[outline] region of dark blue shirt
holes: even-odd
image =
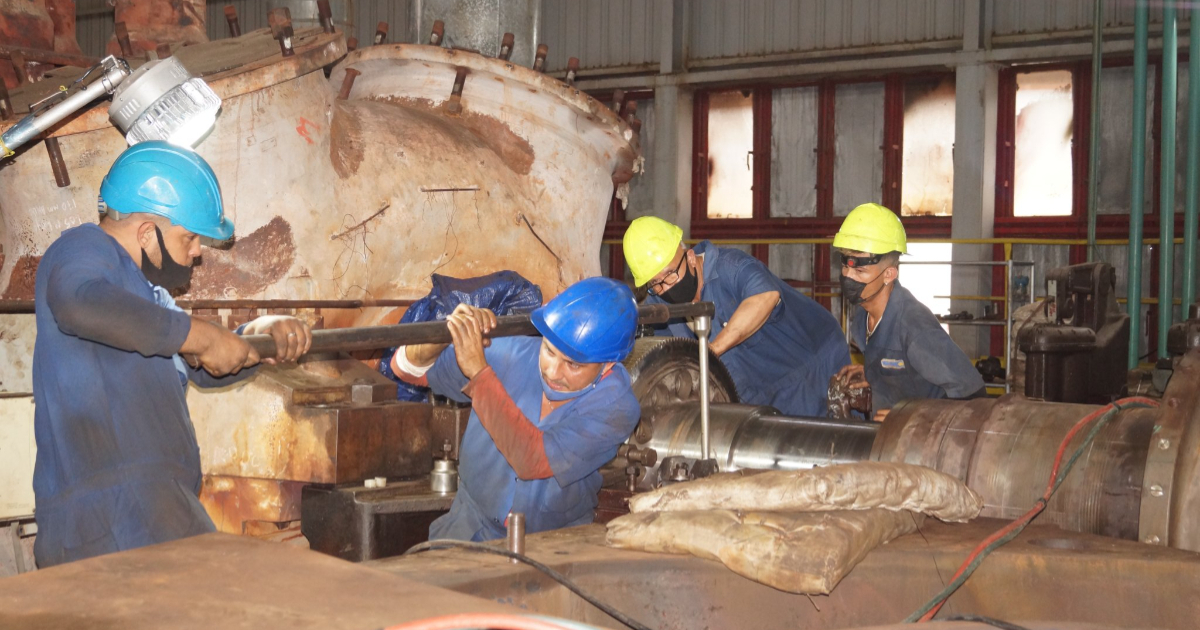
[[[38,533],[35,550],[40,567],[211,531],[214,527],[197,499],[201,481],[199,452],[173,356],[178,352],[191,327],[189,315],[156,304],[151,285],[125,250],[97,225],[88,224],[65,231],[47,250],[37,270],[35,296],[37,332],[33,363],[37,455],[34,476]],[[201,370],[190,370],[189,378],[201,386],[227,385],[252,373],[246,369],[236,376],[217,380]]]
[[[485,352],[489,364],[522,414],[543,431],[543,442],[553,477],[526,481],[519,479],[473,410],[461,446],[459,489],[450,511],[430,525],[430,539],[490,540],[506,536],[504,521],[510,511],[525,513],[527,533],[591,523],[602,479],[598,469],[615,457],[618,446],[630,436],[640,417],[640,407],[632,392],[629,374],[619,363],[589,392],[556,409],[540,420],[543,392],[539,373],[538,358],[542,339],[538,337],[495,338]],[[461,390],[469,382],[458,367],[453,345],[443,352],[426,376],[432,391],[461,402],[470,402]]]
[[[703,284],[700,300],[714,302],[716,311],[710,339],[715,338],[745,299],[768,291],[777,291],[781,299],[760,329],[739,344],[727,350],[720,358],[732,376],[742,402],[774,406],[786,415],[823,417],[827,415],[827,392],[830,378],[851,361],[841,326],[829,311],[773,274],[758,260],[739,250],[718,247],[705,240],[692,248],[697,255],[703,255]],[[671,336],[697,338],[685,321],[673,321],[665,329]],[[650,294],[647,301],[661,303],[662,299]]]
[[[864,354],[865,377],[872,389],[872,404],[875,411],[891,408],[902,400],[944,398],[962,399],[981,394],[985,386],[981,376],[963,352],[952,340],[928,308],[917,300],[909,291],[896,282],[890,296],[883,316],[869,340],[866,335],[866,310],[857,307],[851,318],[851,336]]]

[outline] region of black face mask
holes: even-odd
[[[692,270],[690,266],[684,263],[684,275],[671,288],[659,295],[660,298],[669,303],[674,304],[678,304],[691,303],[696,296],[698,285],[698,277]]]
[[[886,270],[886,269],[873,279],[866,283],[855,280],[843,274],[840,279],[840,285],[842,294],[850,305],[858,305],[876,296],[886,287],[886,283],[878,290],[865,298],[862,293],[868,284],[880,278]]]
[[[157,225],[155,229],[162,260],[162,267],[156,267],[151,261],[144,249],[142,251],[142,258],[141,269],[144,275],[149,282],[170,291],[186,286],[190,281],[193,269],[192,265],[181,265],[172,258],[165,246],[162,234]]]

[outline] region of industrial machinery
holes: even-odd
[[[1020,350],[1026,354],[1025,393],[1027,397],[1050,401],[1080,403],[1106,403],[1119,395],[1127,380],[1125,366],[1129,342],[1129,316],[1118,307],[1115,290],[1115,270],[1107,263],[1094,262],[1053,269],[1045,275],[1058,310],[1055,323],[1036,324],[1020,332],[1019,339]]]

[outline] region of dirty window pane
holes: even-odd
[[[1017,73],[1014,175],[1014,217],[1041,216],[1065,216],[1071,214],[1073,182],[1071,149],[1073,137],[1073,109],[1071,72],[1065,70]]]
[[[1129,214],[1131,200],[1132,148],[1132,115],[1133,69],[1129,66],[1102,69],[1102,88],[1099,102],[1100,134],[1100,158],[1097,175],[1099,189],[1098,214]],[[1153,141],[1151,135],[1152,114],[1155,110],[1155,89],[1147,89],[1146,94],[1147,114],[1146,127],[1144,131],[1148,157],[1153,154]],[[1147,159],[1144,168],[1144,175],[1147,186],[1143,209],[1145,213],[1151,210],[1152,197],[1149,186],[1152,181],[1151,167],[1154,160]],[[1156,85],[1155,67],[1151,66],[1148,70],[1148,85]]]
[[[771,183],[770,213],[772,217],[816,217],[816,208],[818,88],[814,87],[775,89],[772,94]]]
[[[904,112],[901,216],[952,216],[953,190],[953,152],[955,129],[955,83],[953,77],[941,79],[925,79],[908,81],[904,87]]]
[[[644,160],[642,172],[636,175],[629,183],[629,192],[628,203],[625,209],[625,216],[627,220],[654,214],[654,197],[655,153],[654,138],[656,122],[654,100],[647,99],[638,101],[637,117],[643,122],[639,137]]]
[[[876,82],[837,85],[835,97],[835,119],[834,212],[836,216],[845,216],[851,209],[863,203],[880,201],[883,177],[883,163],[884,83]]]
[[[707,216],[712,219],[727,218],[752,218],[753,152],[753,93],[748,91],[712,93],[709,98],[708,143],[708,187]]]

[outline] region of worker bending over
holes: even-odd
[[[907,254],[906,235],[899,216],[879,204],[869,203],[856,207],[845,219],[832,244],[841,261],[841,290],[846,302],[857,306],[850,318],[850,331],[853,341],[863,352],[865,365],[847,365],[837,374],[855,388],[854,383],[871,388],[874,419],[881,421],[889,409],[901,400],[939,398],[965,399],[986,395],[985,385],[980,375],[963,352],[951,339],[932,312],[898,282],[900,254]]]
[[[728,369],[742,402],[773,406],[785,414],[801,416],[827,416],[827,392],[830,379],[851,359],[840,325],[828,310],[775,276],[760,261],[736,249],[718,247],[705,240],[689,250],[682,242],[682,228],[656,217],[640,217],[631,223],[623,238],[624,253],[637,287],[648,286],[648,302],[687,303],[701,301],[714,302],[716,312],[712,322],[710,347]],[[661,332],[677,337],[697,338],[691,322],[673,321]]]
[[[214,531],[214,525],[197,498],[202,483],[199,451],[186,403],[187,381],[203,386],[224,386],[248,376],[261,357],[237,334],[186,314],[177,308],[167,292],[188,284],[202,236],[220,241],[231,238],[235,226],[224,218],[219,187],[211,168],[197,153],[160,142],[145,142],[124,150],[101,183],[101,222],[67,229],[45,252],[36,274],[35,301],[37,331],[33,369],[37,453],[34,478],[38,532],[34,550],[39,567],[43,567]],[[291,317],[264,317],[247,324],[241,332],[272,334],[282,360],[291,362],[307,350],[312,337],[307,326]],[[194,366],[184,362],[180,354],[191,355]]]
[[[639,420],[640,410],[622,361],[632,349],[637,322],[637,306],[628,287],[611,279],[593,278],[577,282],[530,316],[541,337],[513,337],[485,340],[484,335],[497,325],[493,312],[461,303],[447,319],[453,344],[424,344],[398,348],[392,360],[393,371],[407,382],[428,386],[436,393],[473,405],[461,448],[459,489],[449,512],[431,523],[430,539],[488,540],[505,537],[508,512],[524,512],[528,533],[591,523],[602,480],[598,470],[615,456],[618,446],[628,438]]]

